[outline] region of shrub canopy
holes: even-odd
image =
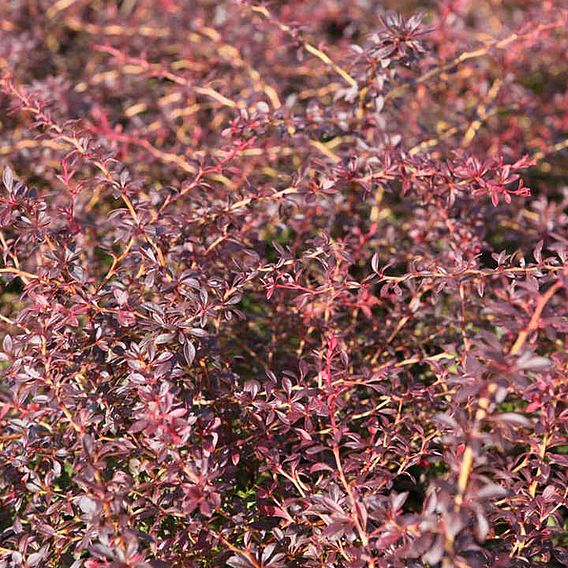
[[[567,511],[567,248],[568,14],[563,1],[403,1],[295,0],[286,2],[137,0],[12,0],[4,3],[0,28],[0,163],[4,175],[0,196],[0,334],[3,339],[0,387],[0,567],[391,567],[560,566],[568,564]]]

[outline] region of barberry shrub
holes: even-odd
[[[261,3],[229,0],[12,0],[2,2],[0,29],[0,251],[0,330],[3,340],[0,387],[0,567],[386,567],[566,566],[568,562],[567,464],[567,260],[568,10],[561,0],[443,0],[439,2],[314,0]]]

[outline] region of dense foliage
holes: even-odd
[[[0,251],[0,369],[0,567],[247,567],[562,566],[568,564],[567,464],[567,260],[568,10],[561,0],[467,0],[415,1],[295,0],[265,4],[231,0],[3,0],[0,27]]]

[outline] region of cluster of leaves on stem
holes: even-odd
[[[261,3],[247,0],[13,0],[3,3],[0,25],[0,436],[0,566],[93,568],[230,567],[234,568],[564,566],[568,563],[567,257],[568,11],[560,0],[444,0],[439,2],[316,0]]]

